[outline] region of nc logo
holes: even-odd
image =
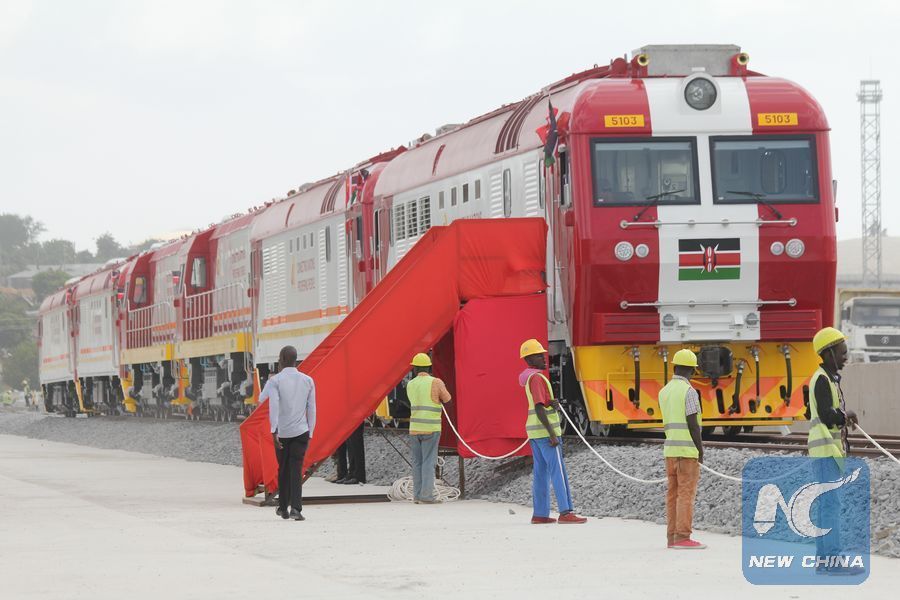
[[[772,483],[767,484],[760,488],[757,500],[754,521],[754,528],[759,535],[763,535],[774,527],[779,507],[787,519],[787,523],[791,530],[799,536],[807,538],[815,538],[825,536],[830,532],[832,528],[821,528],[814,524],[810,514],[812,505],[816,499],[825,494],[851,483],[857,479],[862,469],[857,468],[849,475],[839,480],[828,482],[815,482],[806,484],[795,491],[787,503],[778,486]]]

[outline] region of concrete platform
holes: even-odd
[[[530,507],[470,501],[431,506],[402,503],[317,505],[305,508],[306,522],[282,521],[271,508],[247,507],[240,502],[241,470],[236,468],[0,435],[0,549],[3,599],[178,599],[294,597],[299,598],[557,598],[696,598],[700,597],[812,599],[892,598],[900,585],[900,560],[873,557],[871,578],[860,587],[754,587],[744,581],[740,567],[740,538],[697,532],[711,549],[697,553],[666,551],[662,526],[618,519],[593,520],[584,526],[530,526]]]

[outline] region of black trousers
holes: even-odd
[[[290,438],[279,438],[283,448],[276,451],[279,467],[278,481],[279,489],[279,507],[284,510],[291,508],[302,512],[302,465],[309,441],[309,432]]]
[[[366,483],[365,453],[364,444],[364,423],[359,426],[338,449],[336,453],[337,463],[337,475],[339,479],[350,478],[354,478],[362,483]]]

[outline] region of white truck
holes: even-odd
[[[900,361],[900,290],[876,289],[838,289],[836,306],[840,312],[836,321],[847,338],[851,362],[867,362]]]

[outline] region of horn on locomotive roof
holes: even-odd
[[[748,54],[746,52],[742,52],[737,55],[736,60],[737,64],[741,66],[746,66],[749,62],[750,59]]]

